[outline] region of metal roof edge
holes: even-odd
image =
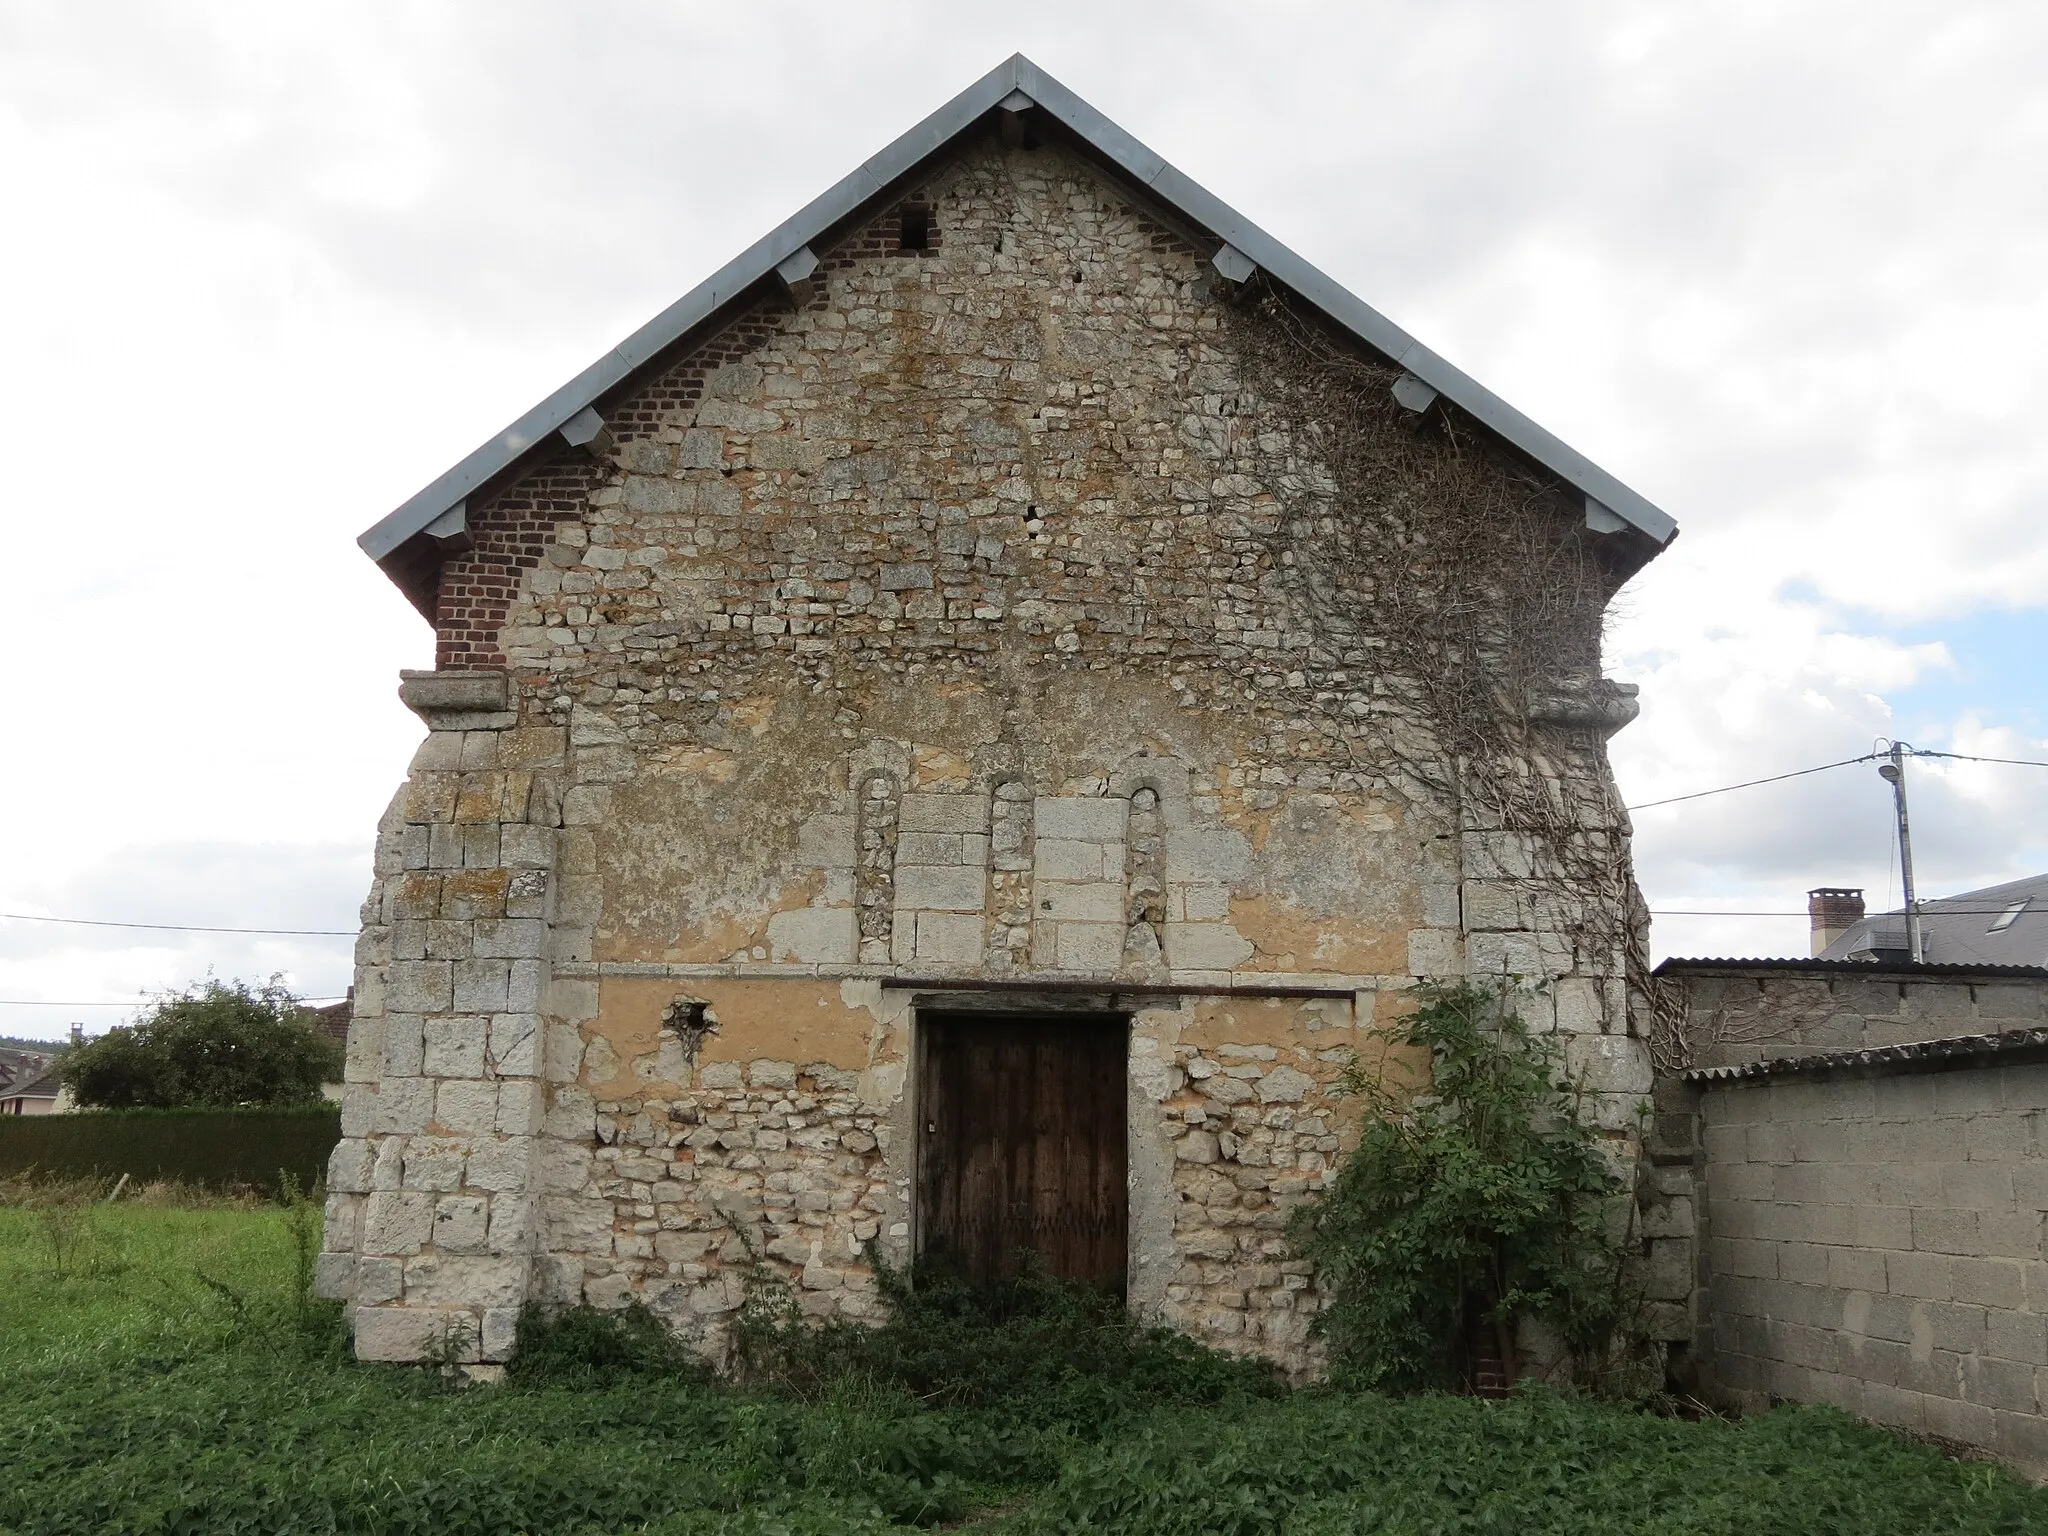
[[[1011,92],[1019,90],[1142,188],[1249,257],[1269,274],[1508,441],[1663,547],[1678,532],[1674,519],[1420,343],[1296,253],[1190,179],[1022,55],[1016,53],[869,159],[358,537],[359,548],[380,563],[455,503],[464,499],[773,269],[992,110]]]
[[[1670,957],[1659,964],[1651,973],[1656,976],[1698,974],[1707,972],[1804,974],[1817,976],[1866,978],[1949,979],[1976,976],[2006,980],[2048,980],[2048,967],[1959,962],[1890,962],[1810,958],[1712,958]]]
[[[2048,1026],[1984,1034],[1949,1037],[1931,1041],[1858,1049],[1849,1049],[1770,1059],[1737,1065],[1690,1069],[1680,1075],[1686,1082],[1709,1085],[1800,1073],[1850,1070],[1935,1068],[1976,1058],[2048,1051]]]

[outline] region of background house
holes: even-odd
[[[1934,964],[2017,966],[2048,966],[2048,873],[1987,888],[1920,902],[1923,959]],[[1861,890],[1823,887],[1809,893],[1817,958],[1901,962],[1909,955],[1904,910],[1866,915]]]

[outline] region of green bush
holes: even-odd
[[[518,1386],[589,1389],[635,1378],[660,1377],[711,1380],[709,1366],[643,1304],[637,1301],[615,1313],[583,1306],[551,1310],[529,1301],[520,1312],[514,1355],[508,1363],[507,1378]]]
[[[889,1316],[875,1328],[838,1320],[814,1326],[803,1321],[785,1281],[757,1261],[735,1339],[740,1379],[812,1397],[851,1385],[905,1395],[919,1404],[1001,1412],[1013,1422],[1061,1429],[1087,1438],[1109,1433],[1131,1413],[1166,1405],[1211,1407],[1234,1400],[1282,1395],[1282,1381],[1268,1363],[1226,1355],[1170,1330],[1142,1325],[1131,1317],[1121,1297],[1033,1272],[991,1285],[973,1285],[942,1269],[921,1266],[914,1283],[882,1262],[871,1246],[869,1254]]]
[[[318,1101],[322,1084],[341,1079],[343,1047],[316,1027],[312,1017],[275,978],[264,987],[208,980],[187,991],[164,995],[146,1018],[64,1051],[57,1070],[79,1104],[95,1108],[281,1106]]]
[[[1600,1134],[1582,1115],[1579,1089],[1564,1076],[1555,1043],[1532,1036],[1500,993],[1464,984],[1417,986],[1421,1006],[1405,1020],[1404,1042],[1431,1051],[1430,1091],[1405,1104],[1354,1066],[1346,1084],[1368,1100],[1360,1143],[1325,1194],[1297,1210],[1291,1231],[1300,1251],[1315,1263],[1331,1300],[1314,1325],[1330,1341],[1332,1375],[1348,1385],[1409,1391],[1469,1385],[1468,1347],[1475,1329],[1493,1330],[1503,1365],[1514,1375],[1514,1325],[1531,1318],[1551,1328],[1588,1384],[1606,1368],[1638,1300],[1625,1285],[1627,1186],[1604,1155]]]
[[[280,1193],[280,1170],[308,1190],[324,1179],[327,1159],[339,1137],[339,1114],[335,1105],[319,1103],[284,1109],[109,1110],[34,1117],[0,1117],[0,1178],[30,1172],[42,1177],[118,1179],[124,1173],[137,1182],[182,1181],[215,1189],[254,1188],[269,1194]]]

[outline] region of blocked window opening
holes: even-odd
[[[931,210],[924,203],[910,202],[902,205],[899,211],[899,250],[926,253],[931,247]]]

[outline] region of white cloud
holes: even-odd
[[[18,233],[0,251],[8,307],[0,401],[16,447],[3,512],[10,556],[37,579],[10,587],[18,750],[0,757],[0,899],[92,902],[65,915],[135,917],[128,890],[73,874],[149,863],[165,845],[258,847],[283,872],[327,867],[307,848],[364,848],[419,728],[391,697],[396,669],[428,659],[426,628],[352,545],[353,535],[969,80],[1018,48],[1423,339],[1680,518],[1685,535],[1632,586],[1609,653],[1645,690],[1645,718],[1615,743],[1625,786],[1636,800],[1849,755],[1889,730],[1903,690],[1946,745],[2020,722],[1969,713],[1941,627],[1993,607],[2039,611],[2048,583],[2048,208],[2037,191],[2048,150],[2048,12],[2002,4],[1451,0],[1439,6],[1052,4],[997,14],[937,4],[413,3],[123,3],[0,10],[0,141]],[[1796,789],[1752,791],[1642,818],[1642,873],[1657,905],[1794,906],[1807,883],[1883,876],[1885,804],[1858,769]],[[1972,880],[2042,856],[2037,780],[1929,772],[1928,868]],[[87,996],[231,952],[202,944],[109,970],[104,951],[65,943],[7,983]],[[1799,947],[1798,922],[1660,928],[1665,948]],[[309,876],[329,926],[347,926],[359,893]]]

